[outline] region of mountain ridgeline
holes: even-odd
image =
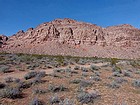
[[[100,57],[106,57],[127,58],[140,58],[140,30],[128,24],[125,24],[116,26],[112,26],[105,28],[103,28],[94,24],[87,23],[83,22],[79,22],[75,20],[64,18],[66,19],[58,19],[38,25],[36,28],[29,28],[26,32],[22,31],[22,30],[11,36],[5,40],[5,39],[0,37],[1,42],[4,42],[2,41],[3,39],[5,44],[1,43],[1,51],[12,53],[21,53],[40,54],[63,55],[80,56],[86,56],[91,57],[95,56]]]

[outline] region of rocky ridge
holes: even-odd
[[[139,53],[140,49],[139,44],[140,46],[140,30],[132,26],[127,24],[103,28],[94,24],[79,22],[75,20],[64,18],[66,19],[57,19],[50,22],[48,22],[41,24],[35,28],[30,28],[25,32],[22,30],[16,33],[15,35],[11,36],[7,42],[6,41],[7,45],[3,45],[3,47],[0,51],[13,52],[28,53],[47,54],[59,55],[90,56],[106,57],[129,58],[140,58],[140,54]],[[127,55],[123,55],[127,53]]]

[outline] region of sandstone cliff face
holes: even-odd
[[[63,44],[68,43],[66,44],[80,45],[84,44],[93,45],[97,44],[98,45],[105,45],[106,43],[104,36],[104,33],[101,27],[91,24],[84,23],[82,22],[78,22],[74,20],[68,19],[57,19],[51,22],[45,23],[44,23],[40,25],[33,29],[33,28],[28,29],[26,32],[20,31],[15,35],[10,38],[11,41],[15,39],[18,41],[22,41],[21,44],[23,44],[23,42],[28,43],[45,43],[47,41],[56,41]]]
[[[35,28],[30,28],[25,32],[22,30],[16,33],[15,35],[11,36],[7,42],[7,45],[4,45],[2,50],[4,51],[11,52],[20,52],[29,53],[50,54],[61,54],[68,55],[89,56],[110,57],[118,57],[120,58],[125,56],[123,54],[130,52],[128,55],[132,55],[132,52],[136,52],[136,57],[134,58],[140,58],[140,53],[139,55],[140,49],[140,30],[130,25],[126,24],[122,25],[103,28],[93,24],[81,22],[78,22],[74,20],[70,19],[56,19],[56,20],[49,22],[48,22],[41,24]],[[125,58],[129,58],[130,57],[126,56]]]
[[[133,27],[133,26],[126,24],[122,25],[109,27],[105,29],[106,33],[107,33],[105,37],[106,39],[106,43],[107,41],[108,45],[112,45],[124,47],[134,47],[139,45],[140,43],[140,30]]]

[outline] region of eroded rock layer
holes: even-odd
[[[30,28],[25,32],[21,30],[14,35],[10,37],[8,41],[7,40],[7,45],[3,45],[3,48],[1,48],[1,52],[2,51],[17,53],[28,53],[47,54],[51,54],[55,55],[59,54],[63,55],[82,56],[88,56],[107,57],[128,58],[140,58],[140,46],[139,48],[140,42],[140,30],[130,25],[126,24],[122,25],[103,28],[93,24],[81,22],[78,22],[74,20],[70,19],[57,19],[55,20],[50,22],[44,23],[40,25],[35,28]]]

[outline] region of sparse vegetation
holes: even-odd
[[[82,92],[77,95],[77,100],[83,104],[94,103],[95,100],[101,96],[96,92],[92,93]]]
[[[49,84],[48,89],[50,92],[59,92],[68,90],[68,88],[64,87],[66,86],[60,85],[55,85]]]
[[[22,96],[22,91],[17,87],[7,87],[5,88],[0,90],[0,97],[3,98],[12,98],[10,99],[21,98]]]
[[[24,77],[26,80],[29,79],[34,78],[37,74],[38,73],[34,71],[32,72],[27,73]]]
[[[6,101],[8,105],[9,104],[22,104],[23,103],[27,105],[68,105],[81,105],[85,104],[88,105],[105,104],[112,105],[114,101],[114,96],[119,99],[122,98],[119,96],[125,96],[126,100],[133,99],[140,103],[139,98],[139,93],[140,82],[139,78],[140,76],[139,69],[139,65],[135,66],[131,63],[135,63],[131,60],[122,60],[114,58],[111,59],[107,58],[90,58],[86,57],[82,58],[83,57],[59,56],[39,55],[17,54],[19,55],[13,54],[3,54],[1,58],[0,65],[0,104],[4,105]],[[127,101],[127,103],[133,105],[132,101]],[[129,92],[127,94],[131,93],[133,95],[126,95],[125,92]],[[95,91],[98,90],[101,92],[101,95]],[[108,103],[105,102],[105,100],[108,100]],[[119,93],[121,95],[115,95]],[[107,98],[110,97],[110,100]],[[136,62],[138,63],[138,59]]]
[[[10,72],[10,69],[9,71],[10,67],[5,65],[0,65],[0,72],[6,73]]]
[[[43,102],[42,102],[36,97],[34,98],[33,99],[30,103],[29,105],[44,105]]]
[[[136,79],[138,80],[133,80],[132,85],[135,87],[140,87],[140,79]]]
[[[116,89],[120,87],[120,85],[115,81],[113,81],[109,84],[108,85],[109,88]]]

